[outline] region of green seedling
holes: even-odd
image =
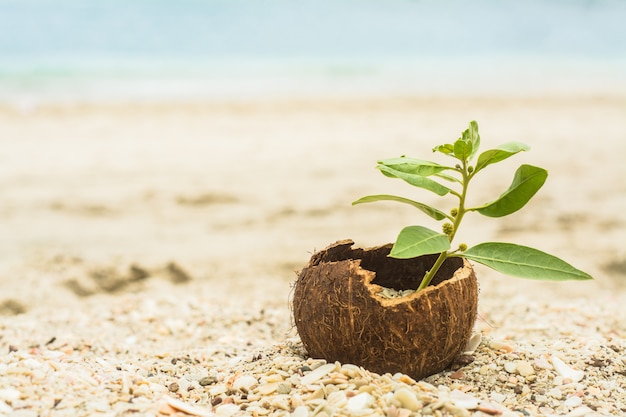
[[[467,206],[468,189],[472,179],[490,165],[500,162],[520,152],[530,150],[529,146],[519,142],[510,142],[478,154],[480,139],[477,123],[473,120],[455,143],[436,146],[433,150],[453,158],[457,161],[454,166],[443,165],[430,161],[405,157],[386,159],[378,162],[377,168],[387,177],[401,179],[409,184],[432,192],[440,196],[452,195],[458,199],[458,205],[447,212],[407,198],[387,194],[366,196],[356,201],[352,205],[380,201],[394,201],[411,205],[437,221],[444,221],[441,233],[422,226],[407,226],[400,232],[389,255],[394,258],[405,259],[439,253],[437,260],[421,281],[418,291],[428,286],[440,267],[447,258],[462,257],[484,265],[504,274],[522,278],[557,281],[568,280],[587,280],[593,278],[588,274],[575,268],[566,262],[554,256],[533,248],[509,243],[491,242],[481,243],[468,248],[464,242],[453,248],[452,243],[466,214],[473,212],[489,217],[501,217],[509,215],[523,208],[546,181],[548,174],[545,169],[530,165],[522,165],[516,170],[511,186],[495,200],[478,206]]]

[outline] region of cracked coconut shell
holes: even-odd
[[[386,287],[398,290],[416,289],[426,270],[434,264],[437,254],[410,259],[395,259],[387,256],[391,250],[392,244],[366,249],[352,249],[353,241],[344,239],[314,254],[299,275],[294,288],[292,305],[295,324],[304,346],[310,356],[331,362],[352,363],[379,374],[402,372],[416,379],[420,379],[446,369],[463,351],[470,337],[477,313],[478,284],[471,264],[460,258],[448,258],[427,288],[400,298],[387,298],[378,294]]]

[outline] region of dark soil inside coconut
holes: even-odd
[[[361,268],[374,272],[376,276],[372,283],[383,287],[390,288],[400,291],[407,290],[417,290],[425,274],[434,264],[439,254],[427,255],[410,259],[398,259],[389,257],[392,245],[389,244],[366,250],[362,248],[353,249],[348,245],[338,246],[326,252],[324,257],[317,262],[333,262],[349,260],[361,260]],[[454,272],[463,266],[462,258],[447,258],[429,285],[434,286],[453,276]]]

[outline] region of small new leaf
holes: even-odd
[[[478,131],[478,126],[476,121],[471,121],[468,129],[467,129],[462,133],[462,137],[457,140],[454,144],[454,154],[457,159],[468,162],[474,157],[480,145],[480,137]]]
[[[469,259],[487,266],[499,272],[512,276],[531,279],[559,281],[568,280],[588,280],[593,278],[588,274],[577,269],[566,262],[554,256],[533,248],[507,243],[487,242],[472,247],[463,252],[462,256]]]
[[[545,169],[529,165],[521,165],[516,172],[512,183],[506,191],[496,200],[479,207],[468,209],[468,211],[472,210],[489,217],[500,217],[508,215],[517,211],[523,207],[536,193],[541,188],[545,182],[548,174]]]
[[[461,138],[454,143],[454,155],[458,160],[464,161],[468,160],[472,152],[472,147],[471,143]]]
[[[472,160],[478,151],[480,144],[480,136],[478,130],[478,125],[476,121],[471,121],[469,128],[467,132],[468,139],[472,146],[472,151],[469,156],[468,160]]]
[[[398,236],[389,256],[394,258],[407,259],[429,254],[440,253],[450,249],[450,242],[448,236],[421,226],[408,226],[403,229]]]

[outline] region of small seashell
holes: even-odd
[[[270,401],[270,405],[277,409],[288,410],[286,411],[290,410],[290,401],[287,395],[280,395],[275,397]]]
[[[553,368],[547,357],[545,355],[535,359],[534,362],[535,366],[536,366],[541,369],[553,369]]]
[[[165,396],[165,404],[175,410],[179,411],[191,416],[198,416],[202,417],[209,416],[213,415],[209,410],[196,407],[177,399],[171,397]],[[239,407],[236,408],[239,409]]]
[[[373,403],[374,399],[371,395],[365,392],[363,392],[351,398],[347,401],[346,407],[349,411],[353,411],[355,412],[366,409],[370,405]]]
[[[414,392],[406,388],[400,388],[393,393],[393,398],[400,403],[402,408],[408,409],[412,411],[416,411],[422,408],[422,405],[417,398]]]
[[[291,395],[291,400],[290,398],[292,408],[296,409],[297,408],[304,406],[305,404],[300,395],[296,393],[296,394]]]
[[[307,402],[313,400],[317,399],[321,399],[325,398],[325,393],[323,389],[324,388],[320,388],[316,390],[307,398]]]
[[[363,385],[358,388],[359,393],[371,393],[375,391],[376,390],[376,386],[367,384],[365,385]]]
[[[399,409],[392,405],[388,408],[387,412],[386,417],[409,417],[412,411],[404,408]]]
[[[265,382],[269,383],[274,382],[282,382],[284,379],[282,375],[277,374],[273,374],[265,377]]]
[[[329,364],[325,364],[320,366],[314,370],[310,372],[301,378],[301,385],[308,385],[313,383],[317,381],[336,369],[338,364],[332,363]]]
[[[450,399],[454,401],[455,405],[460,408],[468,410],[477,408],[479,402],[477,398],[473,397],[473,396],[456,389],[450,392]]]
[[[363,386],[367,385],[369,382],[367,379],[361,378],[350,379],[350,384],[356,389],[358,389]]]
[[[471,354],[472,353],[477,349],[480,344],[482,340],[482,334],[478,332],[472,332],[472,334],[469,339],[466,345],[463,353],[467,354]]]
[[[291,412],[290,417],[308,417],[309,413],[308,409],[306,406],[302,405],[297,407],[296,407],[292,413]]]
[[[335,391],[337,392],[333,392],[328,395],[327,400],[328,405],[334,408],[340,408],[344,407],[347,403],[347,399],[346,395],[344,391]]]
[[[400,374],[398,378],[398,381],[409,385],[413,385],[417,382],[415,380],[407,375],[403,374]]]
[[[584,372],[580,370],[576,370],[572,368],[567,365],[559,358],[555,355],[551,355],[552,364],[559,375],[560,375],[565,379],[570,379],[574,382],[578,382],[584,378]]]
[[[574,395],[567,398],[563,403],[564,406],[569,407],[578,407],[582,405],[582,398],[578,396]]]
[[[260,395],[265,396],[270,394],[274,392],[278,389],[278,383],[276,382],[272,382],[270,383],[264,384],[259,386],[256,390]]]
[[[481,412],[485,414],[498,416],[503,414],[501,410],[497,408],[493,405],[489,403],[483,403],[477,406],[476,410]]]
[[[503,341],[493,340],[491,340],[488,345],[490,349],[496,350],[500,350],[509,353],[515,351],[515,347],[513,344],[507,343]]]
[[[450,403],[445,403],[444,407],[447,411],[456,417],[471,417],[471,416],[470,412],[463,408],[459,407],[456,406]]]

